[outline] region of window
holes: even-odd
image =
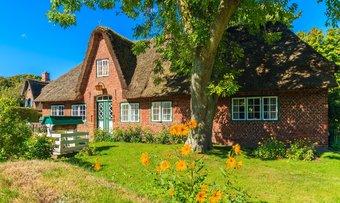
[[[97,77],[102,77],[109,76],[109,60],[107,59],[100,59],[102,60],[97,60]]]
[[[172,120],[172,102],[170,101],[160,101],[158,102],[152,102],[151,109],[151,121],[154,122],[171,122]]]
[[[121,103],[121,122],[139,122],[139,103]]]
[[[263,97],[248,97],[232,98],[232,120],[278,120],[278,97],[276,96],[265,96]]]
[[[277,97],[273,96],[275,97],[264,97],[262,98],[263,106],[263,120],[277,120],[278,118],[278,108]]]
[[[245,98],[233,98],[232,101],[232,119],[235,120],[244,120],[246,119],[245,114],[245,109],[246,111],[245,105]]]
[[[84,104],[78,104],[76,105],[72,105],[71,108],[71,116],[81,116],[84,122],[86,119],[86,105]]]
[[[29,97],[29,99],[25,100],[25,107],[29,108],[32,107],[32,101]]]
[[[261,120],[261,98],[259,97],[251,97],[247,98],[247,120]]]
[[[64,116],[64,105],[51,105],[51,115],[54,116]]]

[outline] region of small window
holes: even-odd
[[[100,59],[102,60],[97,60],[97,77],[104,77],[109,76],[109,60],[107,59]]]
[[[121,122],[139,122],[139,103],[121,103]]]
[[[152,102],[151,109],[151,121],[154,122],[171,122],[172,120],[172,102],[170,101],[161,101],[159,102]]]
[[[71,116],[81,116],[84,122],[86,119],[86,105],[84,104],[78,104],[76,105],[72,105],[71,108]]]
[[[261,118],[261,98],[259,97],[251,97],[247,98],[247,119],[250,120],[260,120]]]
[[[244,120],[246,119],[246,115],[245,111],[246,109],[245,100],[246,102],[245,98],[233,98],[232,101],[232,119],[235,120]]]
[[[263,109],[263,120],[277,120],[278,118],[278,100],[276,96],[271,96],[267,97],[262,97]]]
[[[64,116],[64,105],[51,105],[51,115],[54,116]]]

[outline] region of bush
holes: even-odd
[[[113,138],[112,134],[105,130],[101,130],[97,129],[94,132],[94,141],[97,142],[110,142],[114,141]]]
[[[13,110],[15,112],[17,112],[22,120],[25,120],[29,122],[39,122],[39,118],[43,115],[42,114],[39,110],[30,108],[18,107],[14,107]]]
[[[249,202],[249,196],[239,188],[235,187],[232,181],[231,175],[242,168],[242,161],[237,161],[236,156],[241,153],[241,149],[239,145],[235,145],[228,155],[228,158],[225,163],[227,168],[221,170],[222,174],[225,179],[223,185],[212,184],[207,181],[208,171],[209,167],[205,165],[203,156],[201,156],[193,151],[190,145],[184,145],[180,151],[177,151],[173,154],[169,154],[165,159],[155,160],[151,158],[160,158],[160,155],[154,155],[150,158],[147,152],[143,153],[140,158],[141,163],[146,169],[146,174],[154,176],[155,192],[161,192],[166,199],[166,202],[245,202]]]
[[[263,159],[271,159],[284,158],[285,156],[286,146],[283,142],[279,140],[275,137],[273,136],[269,136],[271,137],[265,138],[263,142],[259,142],[259,146],[255,149],[254,153],[255,157]]]
[[[16,99],[6,98],[0,98],[0,159],[5,160],[18,158],[25,153],[26,146],[26,142],[32,134],[32,132],[30,128],[25,121],[22,120],[17,112],[14,110],[17,105]]]
[[[32,138],[28,140],[27,145],[27,150],[25,154],[25,158],[30,159],[47,159],[51,158],[53,151],[53,141],[45,136],[33,136]]]
[[[315,157],[315,147],[317,143],[312,143],[308,142],[305,138],[303,139],[299,139],[294,141],[290,143],[290,147],[287,151],[287,157],[292,160],[301,160],[310,161],[314,159]]]

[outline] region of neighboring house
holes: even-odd
[[[281,25],[267,25],[267,30],[282,32],[282,36],[280,40],[271,44],[266,43],[261,35],[251,35],[243,27],[233,27],[227,30],[232,34],[229,39],[237,42],[244,50],[244,57],[241,63],[231,64],[226,61],[226,66],[235,65],[241,72],[238,82],[241,86],[240,91],[232,97],[220,98],[215,117],[213,129],[214,142],[226,144],[238,143],[249,146],[255,146],[261,138],[272,134],[284,139],[289,139],[306,137],[311,141],[318,142],[323,146],[328,146],[328,89],[335,86],[334,72],[337,67],[319,54],[312,48],[301,40],[289,29]],[[148,48],[142,55],[134,56],[131,50],[133,42],[119,35],[107,27],[98,27],[92,32],[84,61],[64,75],[44,87],[37,100],[43,103],[43,115],[68,116],[82,116],[85,121],[84,125],[79,126],[79,130],[93,131],[98,128],[109,130],[119,127],[138,124],[156,131],[161,130],[163,126],[190,120],[190,98],[189,83],[183,78],[172,73],[166,68],[162,76],[163,82],[156,86],[154,82],[155,76],[153,72],[154,60],[159,57],[154,48]]]
[[[24,103],[24,107],[30,108],[34,108],[40,110],[42,110],[42,105],[40,102],[36,102],[35,99],[40,95],[42,88],[46,86],[50,82],[50,78],[49,73],[45,72],[43,72],[42,75],[42,81],[30,79],[25,80],[24,85],[21,91],[21,96],[23,96],[25,100]]]

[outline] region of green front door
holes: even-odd
[[[112,102],[110,101],[97,101],[97,113],[98,129],[105,130],[109,132],[112,132],[113,128],[112,115]]]

